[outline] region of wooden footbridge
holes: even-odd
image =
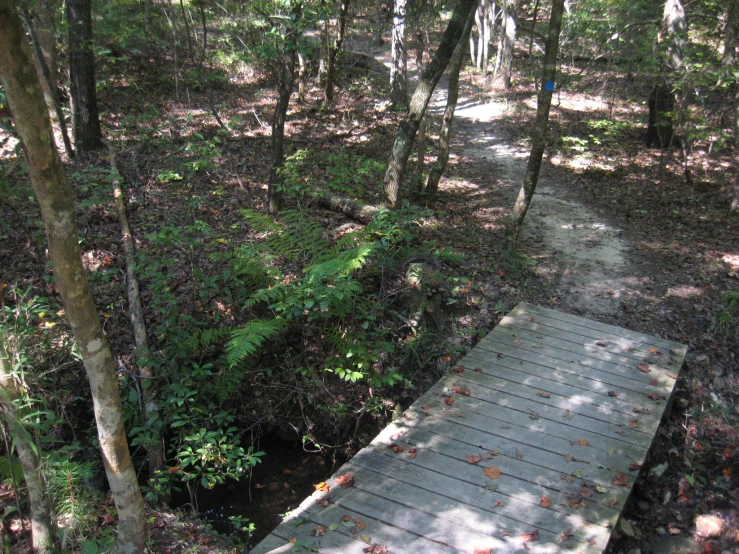
[[[391,424],[278,526],[252,553],[256,554],[290,552],[401,554],[600,553],[605,549],[652,442],[674,388],[687,348],[681,344],[551,310],[521,303],[451,371],[407,410],[402,419]]]

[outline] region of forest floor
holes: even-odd
[[[526,221],[518,254],[505,251],[502,240],[509,211],[520,186],[528,154],[528,131],[537,109],[530,69],[522,60],[513,92],[493,88],[490,79],[468,71],[463,75],[450,163],[434,204],[422,196],[408,195],[432,209],[434,223],[421,230],[421,241],[452,249],[463,260],[455,270],[470,280],[463,308],[429,316],[458,357],[518,302],[527,301],[690,345],[670,416],[666,418],[624,515],[629,524],[619,526],[608,548],[608,554],[739,552],[739,341],[739,309],[728,297],[739,292],[739,218],[728,215],[731,151],[699,144],[690,155],[691,180],[686,178],[679,153],[645,149],[642,140],[648,90],[619,73],[590,68],[562,67],[563,86],[555,93],[550,122],[550,141],[537,191]],[[118,73],[102,96],[107,128],[120,144],[122,171],[129,185],[130,219],[140,238],[166,224],[184,229],[198,216],[225,238],[245,231],[239,208],[262,209],[269,163],[268,124],[274,98],[265,76],[247,71],[213,92],[223,115],[236,123],[235,137],[210,153],[194,134],[211,139],[218,128],[205,106],[206,93],[195,88],[174,102],[172,88],[161,85],[150,59],[130,63],[110,62]],[[384,163],[401,115],[390,111],[374,83],[384,80],[382,50],[372,51],[363,42],[348,40],[348,47],[378,53],[378,67],[347,66],[334,112],[318,113],[319,90],[310,88],[306,102],[290,110],[287,134],[294,146],[332,151],[342,147]],[[106,190],[92,182],[108,161],[102,158],[75,172],[86,261],[91,270],[122,268],[117,225]],[[49,291],[40,278],[47,270],[33,205],[20,202],[17,207],[2,206],[9,225],[3,231],[0,259],[6,281]],[[152,549],[156,552],[225,552],[227,547],[219,538],[205,532],[200,522],[169,513],[151,512]],[[115,352],[133,351],[120,277],[113,276],[92,282]],[[407,404],[454,362],[442,357],[414,375],[415,392],[399,394],[400,404]],[[334,230],[357,223],[310,205],[317,220]],[[212,165],[190,176],[182,168],[193,161],[193,143]],[[196,289],[173,264],[169,269],[183,298]],[[380,199],[381,182],[364,184],[359,192],[368,203]],[[59,377],[66,390],[84,390],[82,370],[72,377]],[[190,250],[182,265],[209,266],[206,255]],[[431,120],[439,120],[446,97],[440,89],[431,106]],[[262,410],[261,399],[249,398],[249,409]],[[193,181],[186,186],[175,183],[177,172]],[[320,482],[330,467],[304,479]],[[697,516],[716,516],[696,529]],[[139,247],[157,249],[148,239],[139,238]],[[119,364],[125,368],[131,359],[120,353]],[[71,414],[79,399],[69,397]],[[9,504],[12,496],[5,492],[0,501]]]

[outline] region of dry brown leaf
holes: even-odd
[[[317,503],[323,507],[324,507],[328,506],[329,502],[329,498],[327,497],[325,497],[318,500],[317,499]]]
[[[540,503],[541,507],[545,508],[549,508],[551,506],[552,502],[550,498],[546,496],[542,495],[540,498]]]
[[[534,530],[536,531],[525,533],[521,533],[520,536],[522,539],[524,543],[538,541],[540,537],[539,534],[539,530]]]
[[[575,536],[575,534],[570,530],[565,530],[560,532],[558,539],[561,542],[567,542]]]
[[[603,347],[607,347],[609,343],[605,341],[601,340],[597,340],[599,341],[596,341],[596,345],[599,346]]]
[[[369,546],[364,548],[363,551],[364,553],[373,554],[389,554],[389,550],[383,545],[376,544],[372,544]]]
[[[475,546],[473,554],[492,554],[493,552],[492,548],[476,547]]]
[[[491,466],[487,468],[483,471],[484,475],[491,479],[497,479],[499,478],[501,474],[501,469],[496,466]]]
[[[480,462],[482,458],[480,456],[472,454],[470,454],[466,456],[466,462],[470,464],[476,464]]]
[[[565,454],[564,457],[567,462],[573,462],[578,461],[573,456],[569,454]]]
[[[637,367],[638,370],[644,373],[648,373],[652,371],[651,370],[648,365],[644,363],[640,363]]]
[[[444,403],[448,405],[452,405],[455,401],[455,399],[451,397],[447,397],[444,399]]]
[[[503,502],[499,500],[495,500],[494,505],[493,503],[493,508],[501,507],[505,505],[504,504]]]
[[[672,379],[677,380],[678,378],[678,376],[674,374],[670,373],[669,373],[666,375]]]
[[[614,498],[611,498],[608,502],[608,504],[610,508],[614,508],[618,503],[618,499]]]
[[[661,356],[662,354],[660,351],[655,348],[650,348],[649,347],[648,352],[655,355]]]
[[[425,404],[420,407],[424,410],[429,410],[429,406]]]
[[[469,396],[471,393],[469,389],[467,389],[457,386],[453,386],[451,390],[452,390],[452,393],[461,394],[467,396]]]
[[[341,517],[341,521],[344,522],[348,522],[352,520],[352,518],[348,515],[344,515]]]
[[[654,393],[648,395],[648,398],[652,400],[658,401],[659,400],[664,400],[665,398],[665,396],[660,394]]]
[[[609,397],[617,397],[617,393],[614,391],[609,391],[608,394]]]
[[[406,453],[406,457],[409,459],[413,459],[416,458],[417,454],[417,450],[416,448],[412,448]]]
[[[571,508],[576,509],[579,507],[580,503],[580,498],[576,496],[573,496],[568,498],[568,503]]]
[[[328,529],[324,526],[320,525],[318,525],[315,529],[311,531],[310,535],[317,537],[321,537],[325,535]]]
[[[575,478],[571,475],[565,474],[561,474],[560,479],[570,482],[572,482],[574,479]]]
[[[476,367],[474,371],[477,373],[482,373],[483,371],[481,367]]]
[[[345,489],[351,487],[354,483],[354,476],[351,474],[345,474],[338,477],[336,481],[338,485]]]
[[[629,425],[630,427],[635,429],[639,427],[639,423],[638,419],[634,419],[629,421]]]
[[[581,497],[588,497],[592,495],[592,490],[585,484],[583,484],[580,489],[579,493]]]
[[[650,385],[654,386],[658,386],[659,385],[659,381],[657,379],[653,379],[655,380],[650,381]]]
[[[617,486],[627,486],[628,484],[628,476],[624,474],[619,472],[612,480],[611,483]]]
[[[583,438],[581,438],[577,440],[576,443],[581,446],[588,446],[589,444],[588,440]]]
[[[544,398],[549,398],[551,397],[549,393],[543,392],[536,392],[537,396]]]
[[[520,450],[516,449],[515,454],[517,459],[523,459],[524,455]]]
[[[465,367],[460,365],[453,368],[452,371],[456,373],[461,374],[464,372],[465,368]]]
[[[392,448],[395,453],[399,453],[404,452],[405,448],[404,446],[400,445],[396,445]]]

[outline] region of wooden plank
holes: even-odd
[[[597,406],[573,397],[558,394],[545,389],[520,384],[501,378],[496,375],[491,376],[467,370],[465,374],[446,378],[441,381],[446,386],[458,385],[471,391],[473,396],[487,399],[493,392],[513,402],[538,404],[554,410],[554,418],[572,421],[578,416],[596,420],[599,424],[604,424],[628,431],[623,437],[626,441],[636,444],[642,444],[646,441],[650,441],[660,421],[653,417],[645,418],[635,412],[625,413],[611,409],[608,405]],[[630,434],[636,434],[635,438],[631,440]]]
[[[566,411],[579,413],[582,408],[587,416],[627,424],[635,418],[639,418],[643,424],[640,428],[644,432],[653,434],[660,421],[660,414],[654,413],[653,409],[623,401],[616,396],[600,395],[568,385],[523,373],[490,363],[484,368],[480,365],[473,370],[465,371],[457,377],[466,381],[501,390],[506,390],[523,398],[540,401],[553,404]]]
[[[579,364],[574,358],[567,360],[562,360],[551,357],[538,350],[525,350],[514,344],[510,345],[500,341],[492,332],[472,351],[468,355],[480,359],[489,359],[500,355],[510,356],[517,360],[534,363],[544,368],[548,368],[548,372],[562,372],[587,378],[592,380],[592,387],[607,394],[613,386],[628,390],[638,394],[670,394],[674,385],[674,379],[657,377],[650,380],[639,377],[620,375]],[[656,380],[656,385],[651,383]]]
[[[604,379],[606,375],[616,377],[620,377],[632,382],[631,386],[639,389],[644,386],[656,386],[651,383],[657,379],[657,387],[667,387],[668,393],[674,383],[674,379],[667,378],[669,374],[674,372],[669,368],[645,363],[643,367],[644,371],[639,370],[640,363],[634,362],[631,368],[585,356],[578,355],[577,353],[515,338],[494,330],[478,343],[476,347],[496,353],[501,351],[505,352],[528,352],[545,357],[553,361],[576,364],[580,373],[584,375]]]
[[[619,502],[625,501],[626,491],[611,484],[615,473],[596,468],[591,471],[573,470],[573,464],[566,468],[564,458],[560,457],[559,465],[567,474],[536,464],[540,458],[538,450],[524,447],[523,451],[516,448],[506,451],[503,444],[493,440],[494,449],[487,449],[468,441],[476,432],[462,429],[459,440],[443,435],[437,435],[417,427],[407,430],[403,437],[384,443],[375,443],[364,451],[367,456],[384,455],[408,467],[408,472],[429,483],[435,483],[435,475],[446,475],[457,480],[474,486],[479,495],[491,494],[494,500],[499,499],[507,502],[512,499],[539,506],[542,494],[557,500],[550,509],[566,516],[573,516],[595,524],[614,524],[620,507]],[[502,474],[511,478],[493,483],[482,475],[483,468],[492,464],[500,469]],[[581,506],[574,507],[565,502],[571,498],[580,497],[583,485],[597,490],[598,494],[591,494]],[[396,454],[387,444],[408,444],[404,452]],[[480,465],[467,463],[466,458],[469,454],[481,456]],[[587,478],[586,475],[595,475],[604,485]],[[407,457],[410,446],[415,448],[415,457]],[[447,423],[445,431],[449,431],[454,426]],[[440,441],[441,436],[449,440]],[[562,479],[569,476],[573,479]]]
[[[258,554],[289,552],[303,547],[329,554],[362,554],[370,542],[384,545],[395,554],[469,554],[477,548],[490,548],[497,554],[526,554],[601,553],[606,545],[657,430],[687,348],[677,343],[521,303],[458,364],[467,369],[443,377],[405,412],[403,418],[390,424],[328,482],[330,491],[317,491],[251,552]],[[353,487],[341,488],[336,477],[349,473],[354,477]],[[538,532],[536,541],[524,542],[532,531]],[[647,363],[648,373],[638,370],[637,365]]]
[[[668,356],[637,349],[623,349],[614,344],[604,340],[588,338],[570,331],[545,324],[541,319],[534,322],[518,317],[506,316],[496,326],[496,332],[512,335],[521,338],[560,348],[583,355],[626,366],[630,368],[646,359],[659,363],[661,357],[668,358]],[[656,350],[661,354],[662,350]]]
[[[613,385],[606,388],[598,387],[593,387],[593,380],[575,374],[553,371],[547,367],[506,356],[499,358],[495,357],[491,360],[485,353],[480,356],[479,351],[472,350],[458,365],[474,372],[479,368],[484,375],[495,375],[516,382],[529,384],[543,391],[554,390],[570,390],[570,394],[585,401],[589,400],[596,405],[603,405],[603,402],[609,402],[613,407],[627,413],[635,409],[642,410],[646,407],[653,411],[651,406],[654,401],[650,401],[643,392],[636,392]]]
[[[441,416],[423,416],[415,412],[408,421],[397,422],[386,428],[368,448],[389,454],[388,444],[395,442],[404,442],[424,451],[437,452],[446,457],[441,465],[451,463],[448,457],[458,461],[464,459],[466,455],[476,453],[485,459],[495,458],[509,474],[537,485],[569,495],[578,492],[582,482],[586,482],[601,486],[605,491],[605,497],[596,496],[592,501],[610,507],[611,500],[616,499],[615,509],[620,507],[618,496],[624,491],[611,483],[621,468],[612,468],[596,462],[591,463],[583,458],[568,461],[565,456],[574,451],[571,444],[556,440],[538,445],[527,442],[533,434],[518,440],[464,425],[468,418],[459,418],[445,419]],[[410,463],[423,465],[427,463],[427,457],[416,456]],[[610,461],[618,461],[618,453],[613,453]],[[458,467],[457,474],[462,475],[466,470]],[[463,450],[464,456],[456,455],[455,450]],[[635,479],[636,474],[626,469],[631,475],[631,480]],[[508,459],[518,461],[515,467]],[[533,438],[542,439],[534,434]],[[515,491],[505,494],[514,495]]]
[[[552,435],[566,438],[586,434],[593,434],[611,438],[626,445],[644,449],[651,442],[651,435],[646,435],[637,429],[632,429],[626,424],[619,424],[592,418],[575,412],[571,412],[534,400],[529,400],[494,389],[471,385],[470,395],[455,395],[462,409],[473,409],[479,413],[499,412],[506,414],[505,421],[523,426],[530,425],[530,428],[545,432]],[[444,397],[444,390],[450,390],[457,385],[457,379],[449,376],[432,387],[429,392],[437,397]],[[506,409],[500,411],[498,407]]]
[[[610,335],[614,341],[637,343],[633,346],[642,345],[673,350],[676,356],[684,357],[687,347],[678,343],[654,336],[580,317],[571,315],[567,313],[522,302],[517,305],[512,311],[516,316],[529,317],[534,317],[538,316],[575,325],[583,335],[608,340],[603,334]]]

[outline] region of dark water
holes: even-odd
[[[201,518],[209,523],[218,531],[226,535],[234,533],[227,517],[235,515],[243,516],[256,525],[256,531],[249,542],[249,546],[254,546],[270,533],[281,521],[281,515],[295,508],[316,489],[313,485],[325,480],[339,467],[341,462],[335,462],[318,454],[305,452],[301,442],[269,439],[260,444],[259,449],[265,452],[261,462],[254,467],[251,480],[229,483],[211,490],[198,489],[198,507]]]

